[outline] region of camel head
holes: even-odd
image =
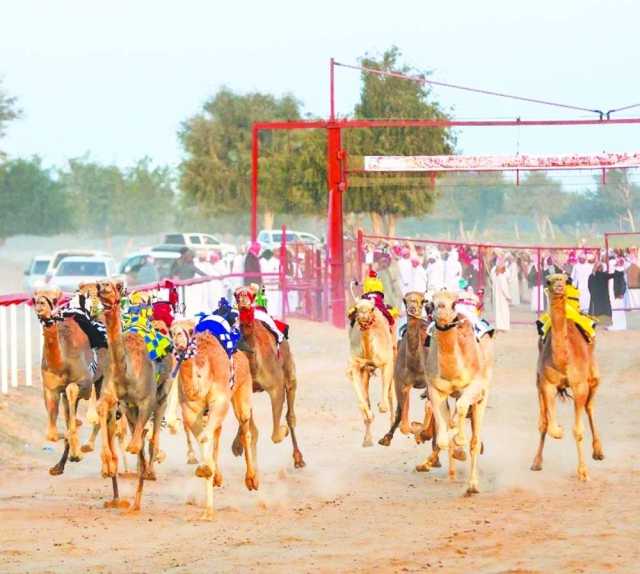
[[[450,325],[454,323],[457,317],[457,312],[455,308],[459,295],[457,292],[444,290],[436,292],[433,296],[434,318],[437,326],[441,326]]]
[[[371,300],[362,299],[357,302],[355,306],[356,314],[355,319],[360,329],[364,331],[370,327],[375,322],[375,305]]]
[[[254,284],[249,285],[251,286],[245,286],[237,288],[234,292],[234,297],[236,301],[239,310],[248,309],[252,307],[257,293],[259,289],[258,285]]]
[[[418,292],[408,292],[403,299],[404,304],[408,315],[413,317],[420,318],[422,317],[422,313],[425,302],[425,297],[424,293]]]
[[[97,288],[98,297],[106,312],[107,311],[118,307],[120,303],[120,300],[125,291],[123,281],[119,280],[106,280],[98,283]]]
[[[59,302],[62,298],[62,292],[56,288],[36,290],[33,295],[33,304],[36,315],[40,321],[46,321],[52,319]]]
[[[193,337],[195,326],[195,320],[183,319],[181,320],[175,320],[172,324],[169,331],[175,349],[179,352],[185,351]]]
[[[564,274],[553,274],[548,277],[547,281],[547,285],[550,297],[564,297],[565,293],[565,289],[567,282],[568,277]]]

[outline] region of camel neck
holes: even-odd
[[[556,367],[563,369],[566,367],[568,359],[567,356],[567,322],[565,305],[567,297],[563,294],[560,295],[552,293],[550,296],[551,336],[551,348],[553,361]]]
[[[119,306],[115,305],[112,309],[105,311],[105,321],[111,361],[114,369],[124,369],[125,354],[124,343],[122,333],[122,326]]]
[[[58,325],[57,323],[47,327],[43,327],[43,334],[44,342],[43,355],[45,358],[48,368],[58,372],[62,371],[64,364],[63,354],[60,342]]]
[[[406,332],[408,349],[413,352],[417,351],[420,344],[420,335],[423,323],[422,319],[415,317],[409,316],[407,320],[407,330]]]

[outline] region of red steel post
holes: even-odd
[[[251,195],[252,199],[251,208],[251,241],[254,242],[257,240],[257,223],[258,201],[258,180],[259,136],[259,127],[255,124],[252,125],[252,168]]]
[[[288,261],[287,252],[286,227],[284,223],[281,227],[281,233],[280,258],[279,262],[280,284],[280,288],[282,300],[281,305],[281,320],[286,321],[286,312],[288,304],[287,279],[287,265]]]
[[[329,118],[332,122],[335,118],[335,84],[334,80],[335,70],[335,62],[333,57],[330,60],[330,113]]]
[[[356,251],[356,264],[357,266],[355,279],[359,282],[362,282],[363,278],[363,274],[362,269],[363,269],[364,253],[364,236],[363,231],[360,227],[357,232]]]
[[[329,192],[328,242],[329,256],[331,323],[338,328],[345,328],[345,303],[343,235],[343,214],[342,195],[344,186],[342,179],[343,173],[342,168],[341,131],[339,127],[331,126],[327,128],[327,173]]]

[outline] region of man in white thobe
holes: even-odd
[[[588,281],[593,269],[593,264],[586,261],[586,255],[582,252],[578,254],[578,262],[574,267],[571,275],[574,287],[580,290],[580,310],[585,313],[587,313],[589,309],[590,299],[590,293],[588,287]]]
[[[444,264],[441,258],[440,253],[437,249],[433,249],[428,256],[428,263],[426,268],[427,284],[427,288],[429,292],[439,291],[443,289],[445,285],[444,278]]]
[[[459,255],[457,249],[453,248],[448,254],[448,257],[444,265],[445,285],[448,291],[460,291],[460,280],[462,276],[462,266],[459,260]]]

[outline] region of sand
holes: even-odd
[[[588,458],[591,481],[582,484],[575,478],[576,456],[572,433],[573,407],[570,401],[558,407],[566,438],[557,442],[548,438],[543,472],[529,471],[537,442],[537,401],[534,381],[536,337],[532,327],[519,327],[497,339],[497,364],[484,430],[485,454],[480,458],[481,494],[471,498],[463,497],[468,463],[458,463],[458,480],[449,482],[445,465],[426,474],[413,469],[431,450],[398,433],[391,447],[361,448],[363,427],[352,389],[345,378],[347,355],[346,333],[324,325],[294,320],[292,330],[299,375],[298,435],[308,466],[300,471],[293,468],[290,443],[271,445],[269,401],[265,394],[253,395],[260,435],[259,443],[260,491],[250,494],[243,485],[244,463],[229,452],[236,423],[230,414],[224,428],[221,460],[225,486],[215,491],[216,520],[199,522],[204,488],[186,462],[184,436],[161,435],[169,459],[158,467],[158,481],[146,485],[142,513],[133,515],[101,508],[110,493],[110,483],[99,476],[99,453],[93,453],[77,464],[68,464],[64,476],[50,477],[47,470],[59,456],[60,442],[49,451],[44,450],[45,412],[38,388],[21,387],[0,402],[0,572],[125,572],[129,574],[155,572],[314,572],[573,573],[638,572],[640,568],[640,422],[640,331],[598,334],[598,351],[603,377],[597,409],[606,459],[599,463]],[[373,426],[376,440],[388,430],[388,416],[378,414]],[[412,398],[413,418],[420,416],[423,404],[416,391]],[[121,479],[121,489],[128,498],[134,491],[134,480]],[[380,393],[379,378],[374,380],[372,398],[375,405]],[[590,436],[587,432],[586,451],[590,455]]]

